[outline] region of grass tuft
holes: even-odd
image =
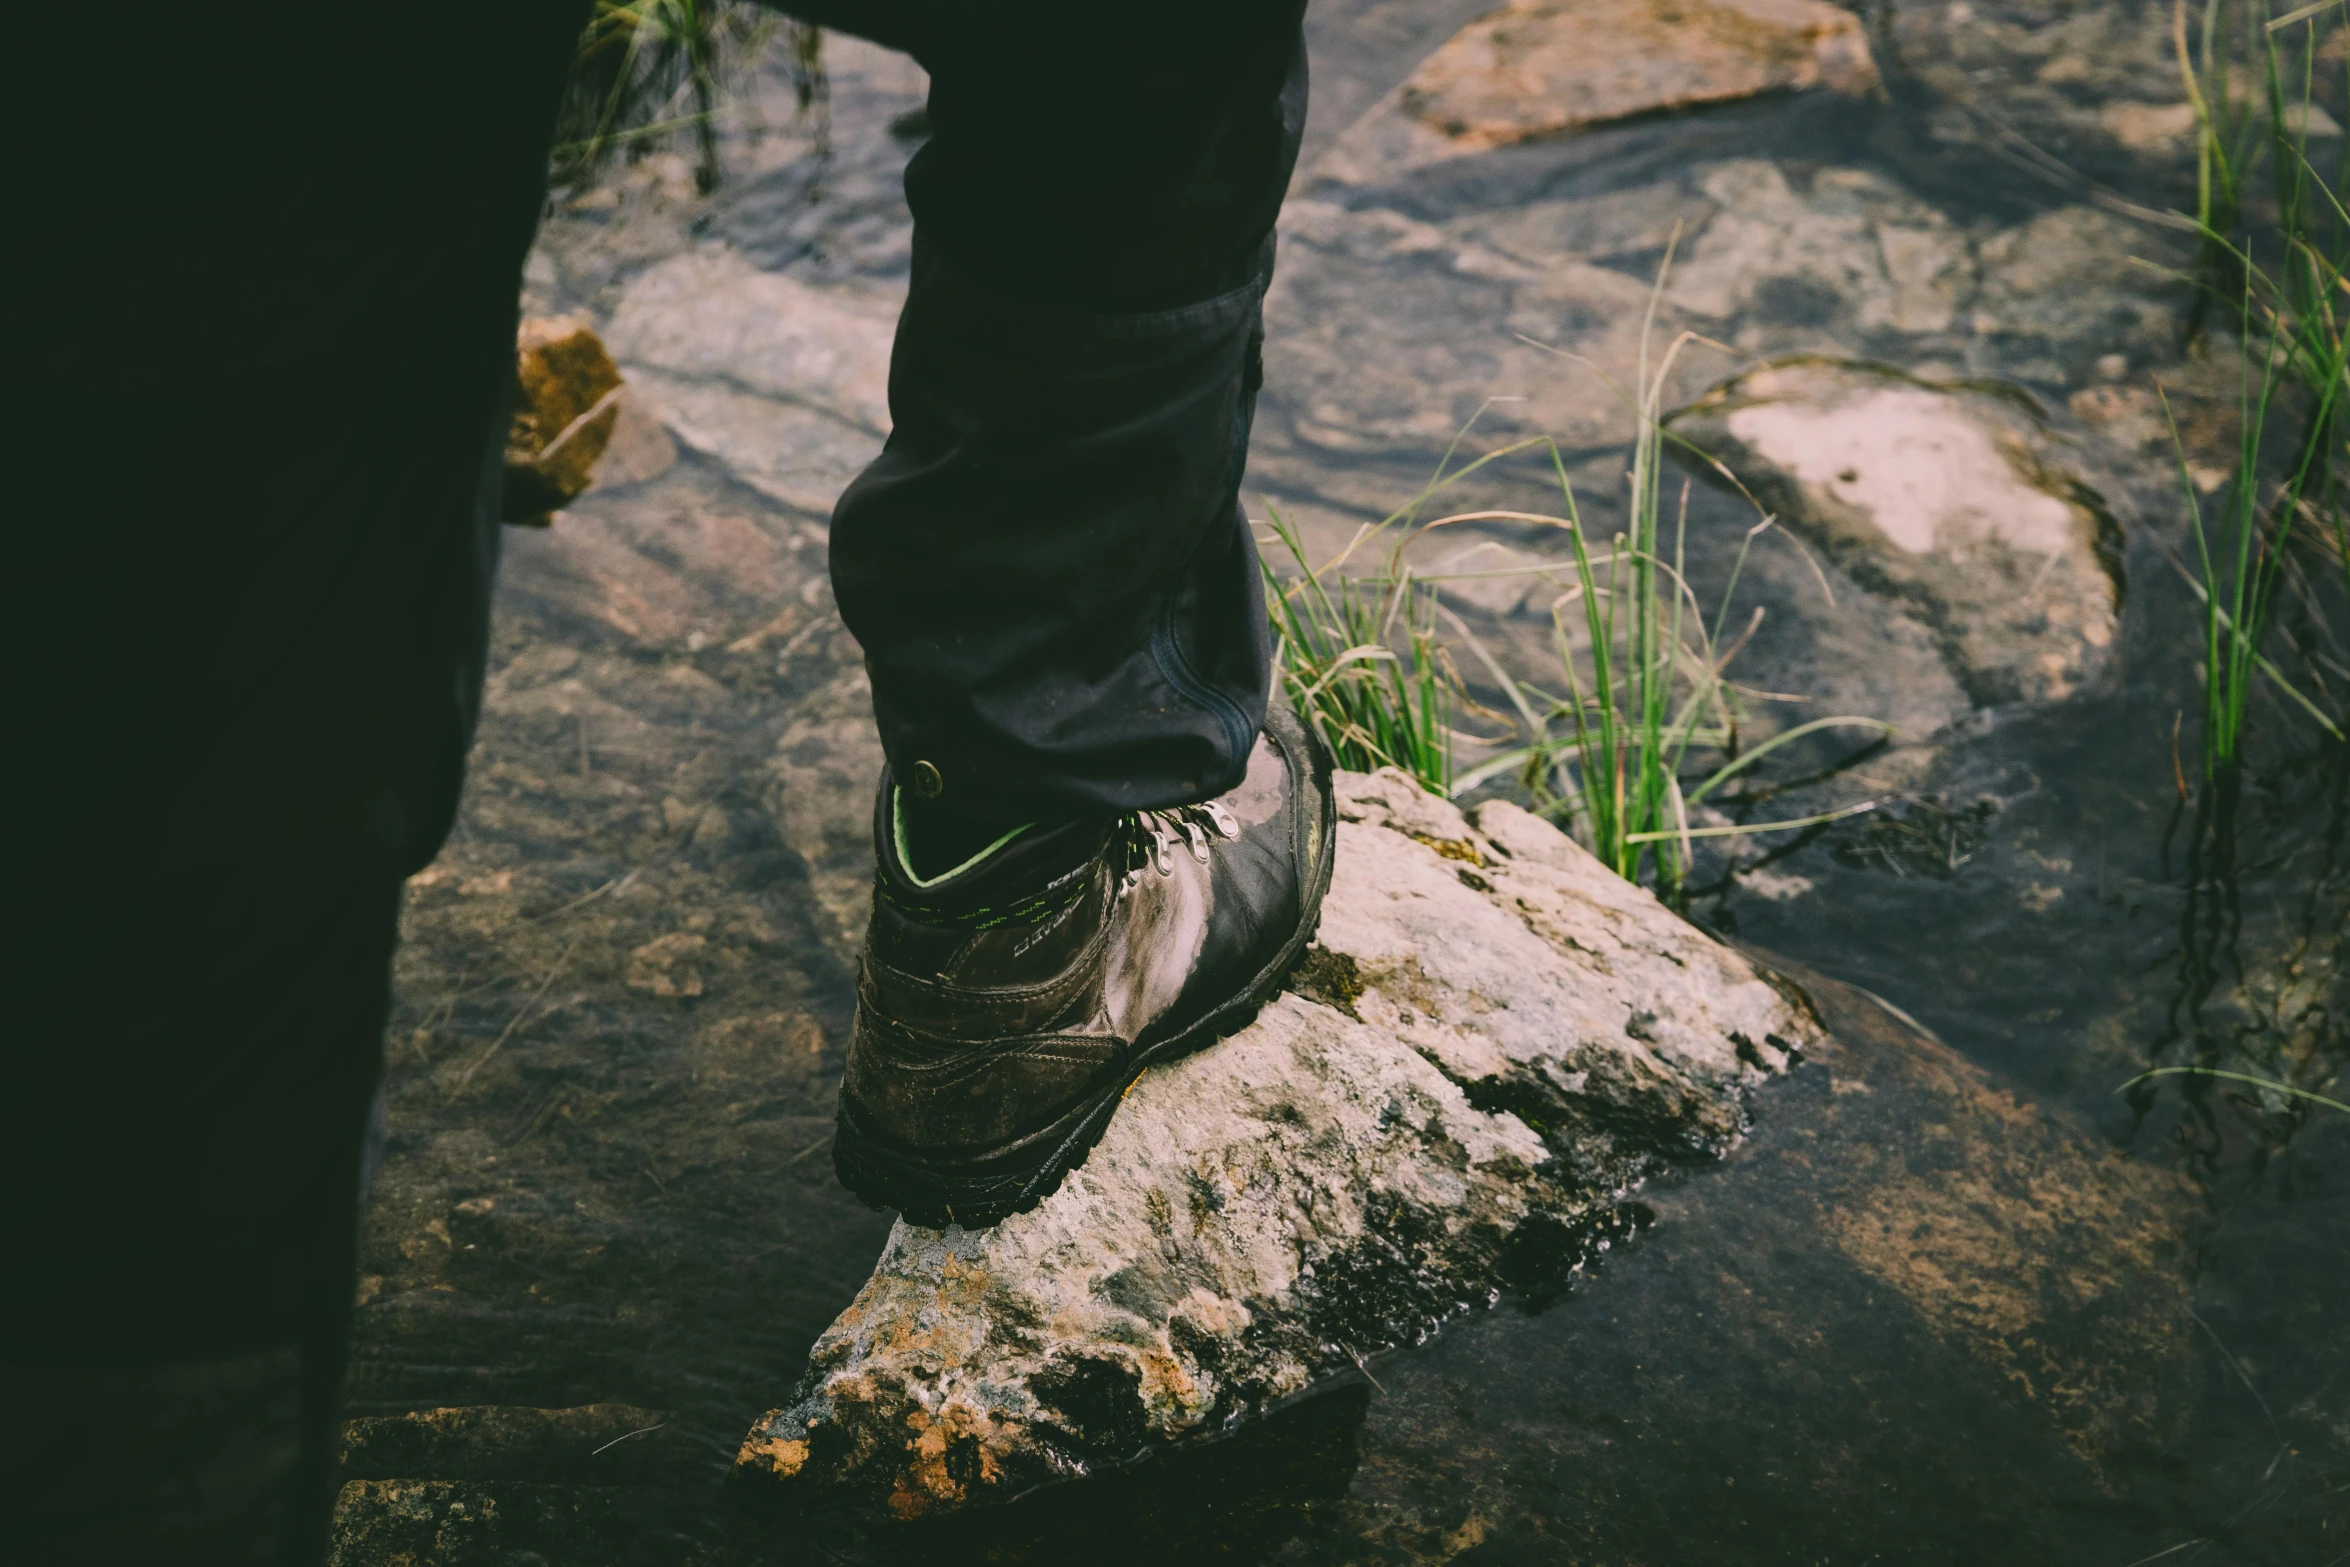
[[[1680,895],[1697,841],[1809,827],[1874,808],[1872,801],[1784,822],[1691,824],[1692,810],[1782,746],[1825,730],[1860,726],[1889,736],[1892,726],[1868,717],[1814,719],[1741,749],[1739,704],[1725,674],[1748,634],[1722,644],[1739,578],[1754,540],[1775,525],[1767,515],[1748,530],[1710,621],[1686,578],[1687,485],[1680,489],[1668,555],[1663,526],[1663,397],[1679,355],[1698,338],[1683,332],[1652,362],[1648,347],[1671,258],[1669,246],[1644,323],[1638,382],[1629,401],[1635,413],[1628,529],[1596,549],[1588,535],[1561,450],[1546,436],[1507,444],[1453,469],[1465,429],[1427,487],[1404,509],[1361,531],[1333,562],[1312,568],[1295,531],[1276,514],[1271,532],[1301,573],[1288,581],[1266,569],[1283,686],[1348,766],[1397,765],[1434,792],[1456,796],[1505,777],[1519,785],[1535,809],[1562,823],[1618,875]],[[1523,567],[1521,574],[1569,584],[1550,604],[1558,689],[1513,677],[1437,596],[1442,579],[1415,577],[1405,557],[1408,547],[1435,529],[1492,519],[1538,525],[1563,532],[1568,557]],[[1560,513],[1479,510],[1419,520],[1431,499],[1487,465],[1522,452],[1544,452],[1558,486]],[[1451,727],[1452,712],[1468,693],[1435,627],[1448,625],[1503,695],[1515,733],[1501,738],[1462,735]],[[1392,540],[1382,569],[1356,582],[1339,575],[1347,559],[1380,536]],[[1502,749],[1456,776],[1451,747],[1465,740]]]
[[[1339,571],[1343,558],[1318,570],[1309,565],[1298,533],[1274,510],[1269,528],[1299,574],[1286,581],[1265,565],[1267,602],[1283,689],[1299,712],[1321,735],[1340,767],[1366,772],[1390,765],[1403,770],[1432,793],[1449,796],[1452,790],[1452,704],[1459,681],[1436,640],[1438,592],[1415,578],[1398,542],[1382,575],[1356,578]]]
[[[2297,528],[2310,525],[2327,538],[2346,584],[2350,586],[2350,542],[2341,487],[2350,333],[2343,306],[2350,293],[2350,215],[2341,199],[2350,177],[2350,146],[2329,181],[2309,158],[2310,132],[2325,114],[2316,85],[2322,31],[2340,28],[2339,1],[2272,17],[2267,0],[2206,0],[2192,45],[2186,0],[2175,0],[2172,42],[2197,125],[2197,297],[2190,330],[2199,331],[2217,309],[2232,317],[2243,365],[2236,460],[2209,516],[2173,431],[2189,514],[2204,632],[2202,754],[2207,779],[2238,767],[2255,676],[2263,677],[2339,741],[2340,725],[2261,652]]]
[[[697,143],[696,184],[705,195],[716,187],[721,175],[715,118],[728,83],[751,69],[780,31],[789,46],[802,113],[822,94],[824,80],[820,28],[780,18],[747,0],[595,0],[576,53],[558,124],[554,174],[556,183],[576,188],[590,182],[618,152],[639,156],[668,135],[690,131]]]

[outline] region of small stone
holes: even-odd
[[[662,998],[687,998],[701,996],[706,985],[698,961],[709,947],[708,938],[698,933],[674,932],[646,943],[630,953],[625,980],[628,988]]]
[[[2282,117],[2286,130],[2294,135],[2311,140],[2338,139],[2342,134],[2341,127],[2323,106],[2315,103],[2286,103]]]
[[[2197,122],[2193,105],[2185,102],[2157,104],[2116,100],[2102,105],[2098,111],[2098,124],[2118,142],[2134,151],[2163,151],[2184,144],[2194,132]]]
[[[722,464],[752,488],[816,516],[828,515],[840,492],[878,451],[889,429],[888,367],[902,288],[867,285],[820,285],[787,273],[764,271],[727,246],[709,246],[664,260],[631,281],[611,316],[606,338],[633,386],[678,442]]]
[[[587,489],[619,416],[621,374],[596,333],[583,321],[569,317],[525,320],[518,336],[516,400],[506,444],[502,514],[507,521],[538,526]]]

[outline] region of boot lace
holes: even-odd
[[[1211,836],[1231,841],[1240,837],[1240,825],[1232,813],[1216,801],[1167,809],[1134,812],[1124,821],[1127,861],[1120,889],[1131,888],[1146,869],[1155,869],[1162,878],[1173,875],[1175,846],[1179,838],[1197,863],[1209,863]]]

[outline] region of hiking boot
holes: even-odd
[[[1281,701],[1274,702],[1239,788],[1205,804],[1023,832],[925,883],[910,868],[897,788],[885,772],[876,811],[879,871],[839,1112],[834,1164],[844,1185],[866,1201],[924,1225],[984,1226],[1038,1204],[1090,1153],[1130,1085],[1148,1067],[1195,1051],[1245,1027],[1276,991],[1312,937],[1330,877],[1335,825],[1329,752]]]

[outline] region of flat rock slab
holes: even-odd
[[[1824,88],[1857,95],[1875,88],[1878,79],[1861,23],[1853,13],[1820,0],[1517,0],[1470,24],[1422,64],[1401,90],[1403,111],[1465,151],[1482,150],[1617,120],[1780,92]]]
[[[604,339],[630,379],[685,445],[724,464],[742,481],[795,509],[824,517],[848,482],[879,450],[888,431],[887,372],[900,291],[875,285],[817,285],[758,267],[734,249],[714,244],[663,261],[629,283]]]
[[[2062,699],[2100,682],[2111,670],[2122,588],[2119,531],[2094,490],[2075,476],[2069,456],[2028,393],[2006,386],[1930,382],[1873,364],[1800,358],[1764,367],[1725,383],[1669,418],[1675,435],[1722,464],[1779,521],[1817,545],[1860,585],[1902,602],[1931,629],[1954,676],[1977,705]]]
[[[1318,942],[1285,993],[1242,1035],[1141,1078],[1091,1159],[1040,1207],[981,1233],[897,1225],[870,1281],[813,1348],[810,1371],[789,1405],[762,1417],[741,1446],[737,1476],[794,1494],[875,1502],[906,1518],[1011,1495],[1243,1421],[1384,1349],[1422,1339],[1445,1318],[1490,1305],[1504,1283],[1559,1278],[1623,1230],[1626,1192],[1663,1166],[1715,1157],[1742,1135],[1744,1094],[1821,1037],[1808,1008],[1537,818],[1497,801],[1468,817],[1392,772],[1342,776],[1338,858]]]

